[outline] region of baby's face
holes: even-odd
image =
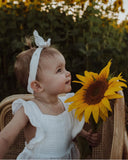
[[[40,75],[39,74],[41,80],[40,81],[43,85],[45,89],[45,91],[49,94],[55,94],[57,95],[63,93],[67,93],[71,91],[71,76],[70,72],[66,70],[65,65],[65,60],[63,56],[64,55],[59,54],[55,54],[57,55],[51,56],[42,61],[43,64],[40,66],[42,66],[41,70]]]

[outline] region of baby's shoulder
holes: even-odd
[[[14,118],[13,118],[15,123],[17,123],[17,122],[22,120],[23,125],[27,123],[28,122],[28,118],[25,113],[24,110],[23,105],[21,108],[20,107],[16,113],[15,112]]]
[[[21,107],[25,110],[31,109],[30,108],[30,106],[32,106],[32,99],[31,99],[28,101],[27,101],[23,99],[19,99],[15,100],[12,104],[12,113],[15,114]],[[32,108],[33,107],[31,107],[31,108]]]

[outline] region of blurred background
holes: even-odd
[[[85,70],[96,72],[100,72],[100,71],[107,63],[111,58],[112,60],[111,73],[116,76],[122,72],[122,76],[128,81],[128,14],[127,16],[128,1],[126,0],[56,0],[21,0],[17,1],[9,0],[0,0],[0,100],[10,95],[20,93],[27,93],[21,87],[16,80],[13,67],[17,53],[18,54],[22,51],[28,49],[25,43],[25,37],[31,37],[34,29],[38,30],[39,34],[46,39],[51,38],[52,40],[52,44],[56,46],[65,57],[67,62],[67,68],[72,74],[73,80],[77,79],[76,78],[75,74],[79,74],[83,75]],[[73,83],[72,86],[72,92],[78,90],[81,86],[77,84]],[[128,102],[128,93],[127,89],[124,90],[125,95],[126,105]]]

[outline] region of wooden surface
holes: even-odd
[[[113,134],[112,145],[110,159],[122,159],[123,155],[124,146],[124,142],[125,128],[125,105],[124,98],[120,98],[122,99],[117,99],[114,106],[114,127]],[[123,97],[123,92],[121,92],[120,93]]]

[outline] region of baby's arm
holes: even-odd
[[[8,150],[10,146],[14,141],[16,137],[25,126],[27,124],[28,120],[27,116],[25,115],[23,107],[21,107],[15,114],[11,121],[7,124],[7,125],[0,133],[0,159],[3,158],[3,157]]]
[[[100,143],[101,138],[100,134],[96,132],[97,133],[93,133],[92,130],[87,131],[83,129],[82,130],[79,135],[87,139],[88,142],[90,146],[95,147]]]

